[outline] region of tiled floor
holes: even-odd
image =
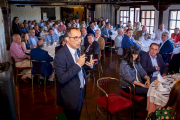
[[[34,88],[33,92],[31,86],[30,82],[29,84],[20,83],[16,88],[17,99],[18,105],[19,110],[20,120],[56,120],[56,114],[59,113],[63,112],[62,108],[56,105],[56,90],[55,85],[48,85],[46,88],[46,92],[43,91],[43,87],[42,85],[34,84]],[[93,77],[92,75],[88,78],[87,83],[86,103],[84,102],[80,120],[89,120],[86,109],[86,105],[87,105],[87,109],[90,117],[90,120],[94,120],[95,118],[96,104],[96,99],[98,98],[99,94],[98,87],[97,89],[96,83],[93,82]],[[105,57],[102,60],[103,72],[104,72],[102,76],[105,77],[112,77],[119,78],[119,75],[117,63],[117,59],[116,52],[114,52],[106,51]],[[136,116],[135,120],[144,120],[147,115],[146,106],[146,100],[145,100],[140,103],[140,105],[135,105],[136,112]],[[130,120],[130,118],[129,109],[128,109],[118,113],[118,119],[121,120]],[[103,116],[98,113],[97,118],[99,120],[104,120]],[[97,71],[95,72],[96,82],[99,77],[98,76]],[[113,120],[116,118],[116,115],[113,115]],[[118,89],[117,90],[119,93]]]

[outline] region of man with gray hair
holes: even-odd
[[[89,55],[93,54],[93,56],[99,53],[100,46],[98,42],[96,41],[95,40],[94,35],[90,33],[90,34],[87,35],[88,43],[85,47],[85,52],[83,52],[87,55]]]
[[[122,56],[123,54],[123,50],[121,46],[122,46],[122,40],[124,36],[122,35],[124,35],[124,31],[123,28],[119,28],[118,31],[118,35],[115,39],[115,45],[118,51],[118,55]]]
[[[141,22],[137,22],[136,25],[137,26],[135,30],[133,32],[133,36],[135,36],[137,32],[142,30],[141,26]]]
[[[169,58],[169,54],[166,53],[172,53],[174,48],[172,44],[169,39],[170,35],[168,31],[167,33],[166,31],[162,33],[162,38],[161,36],[162,42],[160,45],[160,52],[159,52],[162,56],[165,63],[168,63]]]
[[[39,40],[37,43],[37,47],[35,49],[31,49],[30,55],[32,60],[41,61],[48,61],[46,62],[42,62],[41,65],[41,76],[44,77],[49,77],[48,82],[49,80],[51,84],[52,83],[54,78],[53,69],[52,70],[52,65],[53,64],[49,63],[53,61],[53,58],[49,55],[47,51],[43,50],[44,46],[43,40]],[[34,71],[33,72],[33,67],[32,70],[32,75]]]
[[[159,27],[159,29],[155,32],[155,36],[154,40],[162,40],[161,37],[163,32],[168,32],[168,30],[164,29],[164,24],[160,24]]]
[[[134,40],[139,40],[139,37],[144,37],[144,39],[150,39],[149,33],[147,31],[146,25],[145,27],[144,25],[141,31],[137,31],[137,33],[136,33],[134,38],[136,39]]]
[[[97,41],[99,43],[100,47],[98,57],[100,60],[101,56],[101,50],[104,50],[105,46],[105,42],[104,38],[101,37],[101,30],[99,29],[98,28],[95,32],[95,41]]]

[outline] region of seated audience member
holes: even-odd
[[[94,30],[94,24],[90,24],[90,27],[88,31],[87,32],[89,35],[90,33],[94,35],[95,31]]]
[[[131,26],[131,21],[128,21],[127,25],[126,26],[126,27]]]
[[[12,23],[12,28],[13,34],[17,34],[21,35],[22,33],[21,28],[19,24],[19,18],[18,17],[14,17]]]
[[[24,26],[25,32],[29,33],[30,31],[29,26],[28,28],[28,24],[25,24]]]
[[[180,72],[180,68],[179,70],[180,66],[180,53],[178,54],[174,54],[168,66],[169,70],[168,70],[171,74],[178,73]]]
[[[51,81],[52,82],[54,78],[53,69],[52,70],[52,65],[53,64],[49,63],[53,61],[53,58],[49,55],[47,51],[43,50],[44,47],[43,40],[39,40],[37,43],[37,47],[35,49],[31,49],[30,55],[32,60],[41,61],[48,61],[46,62],[42,62],[41,65],[41,75],[42,77],[46,77],[49,76],[48,82],[49,81]],[[32,66],[32,74],[34,70],[34,69]]]
[[[74,20],[72,20],[72,24],[76,24],[76,21]]]
[[[55,48],[55,55],[59,49],[63,47],[66,43],[65,36],[63,35],[59,37],[59,41],[60,45]]]
[[[22,33],[26,32],[24,28],[24,24],[22,22],[20,25]]]
[[[76,24],[74,22],[72,25],[73,28],[77,28]]]
[[[124,28],[124,34],[128,33],[127,32],[128,27],[124,27],[123,30]]]
[[[86,28],[87,27],[84,20],[83,22],[82,20],[81,29],[84,28]]]
[[[35,35],[35,30],[33,29],[30,30],[29,40],[30,48],[36,48],[38,39]]]
[[[28,21],[28,27],[30,31],[31,28],[31,21]]]
[[[149,48],[149,52],[148,52],[141,56],[141,65],[146,72],[147,72],[148,76],[150,76],[151,80],[151,84],[154,80],[156,80],[158,74],[161,74],[162,76],[162,77],[167,75],[168,71],[168,67],[165,64],[161,55],[157,53],[159,53],[159,45],[155,43],[152,43]]]
[[[88,44],[87,36],[87,32],[86,28],[82,28],[81,31],[82,36],[81,45],[82,47],[82,45],[85,46]]]
[[[141,25],[140,21],[139,23],[138,21],[136,24],[136,29],[133,28],[133,35],[135,36],[137,32],[142,30]],[[138,37],[138,39],[139,39],[139,38]]]
[[[177,81],[172,88],[170,92],[170,95],[168,97],[168,101],[166,105],[164,107],[156,109],[156,111],[151,113],[147,116],[146,120],[180,120],[180,113],[179,109],[180,103],[180,81]]]
[[[30,29],[34,29],[35,23],[33,20],[30,28]]]
[[[155,37],[154,40],[162,40],[161,37],[163,32],[168,32],[168,30],[164,29],[164,24],[160,24],[159,26],[160,30],[159,28],[155,33]]]
[[[133,45],[128,49],[127,54],[121,62],[120,65],[120,74],[123,78],[132,83],[135,85],[135,95],[146,96],[147,96],[148,89],[150,84],[150,79],[146,72],[142,67],[140,63],[140,57],[139,52],[140,54],[140,50],[137,46]],[[125,92],[130,93],[130,89],[122,84],[121,84],[122,88]],[[134,87],[129,84],[129,83],[122,79],[125,83],[131,87],[132,93],[134,93]]]
[[[108,19],[105,20],[106,26],[108,23]]]
[[[80,28],[79,19],[76,19],[76,26],[79,30]]]
[[[47,29],[51,28],[50,22],[48,20],[47,22],[47,26],[46,24],[47,28]]]
[[[90,18],[87,18],[87,25],[88,27],[91,21]]]
[[[171,39],[172,37],[173,41],[177,43],[178,42],[180,42],[180,39],[179,28],[175,28],[174,31],[175,32],[171,34]]]
[[[122,40],[124,36],[123,37],[124,33],[123,28],[119,28],[118,31],[118,35],[115,39],[115,45],[118,51],[118,55],[122,56],[123,54],[122,44]]]
[[[87,26],[87,31],[89,31],[91,24],[95,25],[94,24],[93,22],[90,22],[88,28]]]
[[[101,50],[104,50],[105,46],[105,41],[101,36],[101,30],[99,29],[98,28],[95,32],[95,41],[97,41],[98,42],[100,46],[98,55],[99,61],[101,57]]]
[[[50,18],[49,23],[50,21],[50,26],[52,27],[54,23]]]
[[[21,38],[21,46],[24,52],[26,53],[30,53],[30,46],[29,41],[29,37],[28,33],[24,32],[26,33],[22,33]]]
[[[133,29],[131,24],[129,24],[128,27],[128,29]]]
[[[92,53],[93,56],[99,53],[100,46],[98,42],[93,40],[95,39],[93,33],[92,35],[91,33],[87,35],[88,43],[85,47],[85,52],[83,52],[87,55],[91,55]]]
[[[67,28],[71,28],[71,23],[69,21],[67,24]],[[67,29],[66,28],[66,30],[67,30]]]
[[[141,31],[137,31],[134,38],[136,39],[134,40],[139,40],[139,37],[144,37],[145,40],[150,39],[149,32],[148,34],[146,26],[143,26]]]
[[[105,25],[107,26],[103,28],[102,27],[101,34],[104,39],[106,41],[104,42],[111,41],[110,35],[112,35],[112,33],[110,27],[110,23],[109,23]]]
[[[57,29],[60,33],[61,32],[66,33],[66,26],[62,23],[64,22],[60,21],[60,24]]]
[[[35,35],[40,41],[41,38],[39,28],[38,26],[34,26],[35,34]]]
[[[30,67],[30,56],[25,54],[22,49],[21,44],[21,38],[19,34],[14,34],[13,37],[13,41],[10,47],[10,54],[13,58],[14,57],[15,62],[15,66],[18,67]],[[29,82],[27,79],[27,77],[31,78],[31,70],[29,69],[25,69],[27,70],[23,70],[22,73],[26,74],[22,76],[21,79],[22,80],[26,83],[30,83]],[[29,59],[24,59],[27,58]]]
[[[27,24],[27,20],[24,20],[23,23],[24,25]]]
[[[124,29],[122,28],[124,28],[123,23],[121,20],[118,25],[117,23],[116,30],[118,30],[120,28]]]
[[[56,33],[59,37],[60,36],[57,30],[57,25],[55,24],[54,23],[52,27],[53,28],[55,35]]]
[[[51,45],[55,42],[57,42],[58,45],[59,43],[59,36],[55,33],[54,32],[53,28],[51,28],[49,29],[49,33],[50,34],[46,35],[44,42],[45,41],[47,45]]]
[[[98,27],[96,20],[94,23],[94,30],[95,30],[99,29],[99,25]]]
[[[101,30],[105,27],[106,27],[106,24],[104,20],[102,21],[101,22],[101,28],[100,26]]]
[[[165,63],[168,63],[168,60],[170,55],[166,53],[172,53],[174,49],[173,45],[172,44],[169,39],[170,35],[169,32],[164,32],[163,31],[162,36],[161,38],[163,42],[160,44],[160,52],[159,52],[162,56]]]
[[[45,23],[42,18],[38,25],[41,29],[42,28],[47,25]]]
[[[136,31],[137,26],[137,22],[134,22],[133,27],[133,36],[134,34],[135,29]]]
[[[101,28],[103,24],[102,25],[102,21],[106,22],[103,20],[103,17],[101,17],[99,23],[98,22],[99,28]]]
[[[97,20],[96,20],[99,27],[100,20],[99,22],[99,18],[97,18]]]

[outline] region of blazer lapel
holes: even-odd
[[[153,66],[150,55],[149,55],[149,51],[148,54],[148,58],[149,56],[148,60],[150,61],[147,62],[152,64],[150,64],[153,68]]]
[[[68,45],[63,46],[65,47],[65,53],[67,56],[69,63],[72,65],[75,63],[71,54],[67,46]]]

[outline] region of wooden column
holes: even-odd
[[[115,5],[115,27],[117,24],[117,11],[119,10],[120,6],[121,5]]]

